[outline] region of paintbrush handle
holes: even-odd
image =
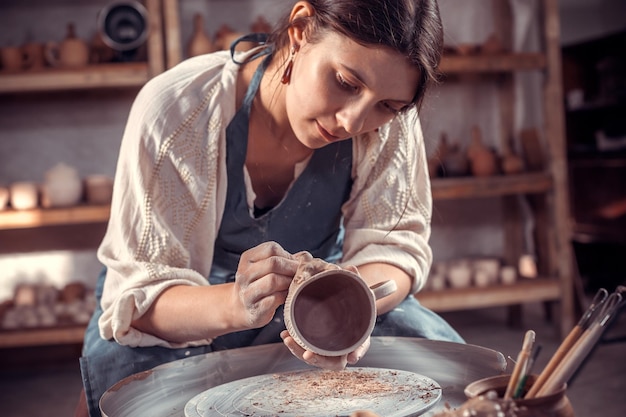
[[[557,350],[541,373],[525,396],[524,398],[527,399],[534,398],[546,381],[558,366],[579,338],[583,332],[582,327],[578,325],[574,327],[563,341]]]
[[[566,384],[596,344],[602,333],[604,327],[597,322],[592,327],[585,331],[551,376],[547,380],[537,394],[537,396],[543,396],[551,394],[557,390],[565,383]]]
[[[526,368],[535,340],[536,333],[532,330],[528,330],[525,335],[522,347],[518,355],[517,361],[507,387],[504,397],[504,399],[511,399],[513,396],[522,376],[522,371]]]

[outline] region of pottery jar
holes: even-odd
[[[15,72],[19,71],[23,68],[24,64],[24,57],[23,52],[20,47],[10,46],[5,46],[0,49],[0,56],[2,63],[2,67],[3,71],[11,72]]]
[[[38,200],[39,194],[38,185],[34,182],[29,182],[26,181],[22,182],[16,182],[10,185],[10,202],[13,209],[18,210],[27,210],[36,208],[38,205]]]
[[[469,400],[476,399],[486,395],[494,390],[498,396],[488,395],[489,400],[497,404],[502,411],[502,416],[511,417],[574,417],[574,411],[569,400],[565,394],[567,386],[565,383],[557,392],[546,396],[529,399],[521,399],[508,400],[502,399],[511,375],[500,375],[479,380],[467,385],[464,391]],[[528,390],[537,377],[536,375],[530,375],[526,382],[524,393]],[[481,415],[479,414],[467,414],[470,415]],[[463,408],[469,408],[465,406]]]
[[[73,68],[86,66],[89,62],[89,47],[87,43],[76,36],[74,24],[70,23],[67,27],[67,33],[65,39],[59,44],[55,42],[50,42],[46,44],[45,49],[46,58],[51,66],[56,66]]]
[[[110,204],[112,199],[113,187],[113,178],[103,175],[88,175],[84,181],[86,199],[88,203],[96,205]]]
[[[45,64],[45,48],[42,43],[34,42],[28,42],[21,47],[24,59],[23,65],[24,69],[35,70],[42,69]]]
[[[480,130],[476,125],[472,129],[472,140],[467,152],[467,155],[470,162],[471,171],[474,176],[483,177],[493,175],[497,173],[497,159],[495,153],[484,144],[482,138],[482,134]]]
[[[305,349],[322,356],[341,356],[352,352],[366,341],[374,327],[377,315],[376,300],[391,294],[397,289],[395,281],[391,280],[369,287],[358,274],[344,269],[330,269],[312,275],[296,274],[290,286],[284,309],[285,322],[287,329],[296,342]]]
[[[2,186],[0,186],[0,211],[4,210],[7,206],[9,202],[10,197],[10,193],[9,188]]]
[[[215,48],[211,40],[204,30],[204,17],[198,13],[194,15],[193,26],[193,34],[187,46],[187,53],[189,57],[201,55],[213,52]]]

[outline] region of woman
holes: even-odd
[[[88,328],[81,365],[90,413],[96,415],[99,396],[119,379],[161,363],[204,352],[281,341],[305,363],[337,370],[358,361],[368,348],[369,341],[351,354],[337,358],[322,357],[301,349],[284,329],[282,310],[288,287],[302,259],[318,258],[356,270],[369,285],[393,278],[399,290],[377,302],[379,317],[372,335],[392,335],[463,341],[445,321],[423,307],[411,296],[424,285],[432,259],[429,245],[431,199],[423,142],[416,112],[428,83],[434,79],[442,45],[442,30],[436,0],[313,0],[297,2],[265,43],[246,54],[220,52],[190,59],[149,82],[141,91],[132,108],[121,147],[109,226],[98,254],[105,267],[96,292],[102,301]]]

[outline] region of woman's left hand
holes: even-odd
[[[345,355],[334,357],[318,355],[301,347],[291,336],[287,330],[283,330],[280,335],[283,340],[283,342],[288,348],[292,354],[309,365],[328,370],[343,370],[347,364],[355,364],[362,358],[369,348],[370,344],[370,337],[367,338],[365,342],[354,351]]]

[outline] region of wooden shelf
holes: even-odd
[[[92,223],[108,222],[110,212],[110,206],[106,205],[101,206],[87,205],[64,208],[44,209],[22,210],[10,210],[0,211],[0,230],[26,228],[34,228],[38,227]]]
[[[59,91],[86,89],[139,87],[146,83],[150,77],[149,67],[147,63],[121,63],[117,64],[106,64],[92,65],[77,69],[62,69],[52,68],[39,71],[16,73],[0,73],[0,93],[13,93]]]
[[[474,73],[480,72],[485,73],[511,72],[529,70],[540,70],[545,68],[547,64],[546,56],[541,53],[510,53],[512,54],[490,55],[444,55],[438,69],[445,74]]]
[[[474,177],[464,177],[436,178],[431,181],[433,200],[474,198],[494,197],[507,195],[541,193],[552,190],[553,184],[552,178],[549,174],[542,172],[516,175],[498,176],[480,178]]]
[[[488,287],[475,287],[460,289],[448,289],[440,291],[427,291],[416,294],[416,298],[426,307],[438,312],[474,309],[544,301],[556,301],[562,297],[561,282],[557,279],[539,279],[525,280],[509,285],[500,285]]]
[[[82,344],[86,327],[87,326],[78,325],[74,326],[39,329],[30,329],[6,331],[0,331],[0,348],[8,348],[34,346],[74,344]]]

